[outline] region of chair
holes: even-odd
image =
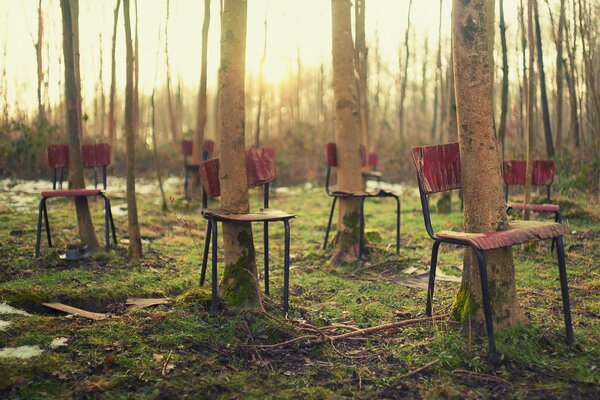
[[[508,205],[509,209],[526,210],[543,213],[553,213],[555,216],[555,222],[562,222],[559,205],[551,204],[551,187],[554,178],[555,164],[554,160],[534,160],[532,163],[532,173],[531,186],[546,186],[546,202],[543,204],[512,203]],[[514,185],[520,185],[524,186],[526,182],[526,160],[505,160],[503,163],[503,177],[505,185],[505,200],[508,204],[509,186]]]
[[[219,158],[201,162],[200,169],[202,182],[204,189],[202,216],[208,220],[200,280],[200,286],[204,285],[210,244],[212,236],[212,293],[211,312],[216,313],[217,306],[217,222],[263,222],[264,236],[264,286],[265,294],[269,295],[269,233],[268,226],[269,222],[283,221],[285,232],[284,255],[284,271],[283,314],[287,313],[288,309],[289,289],[290,229],[289,220],[296,217],[296,215],[269,208],[269,185],[276,177],[274,159],[275,153],[273,148],[250,148],[246,154],[247,184],[249,188],[262,186],[264,195],[263,208],[259,212],[249,213],[233,213],[222,210],[206,208],[206,195],[217,198],[220,194],[219,169]]]
[[[399,196],[391,192],[381,189],[377,189],[371,192],[361,191],[356,191],[352,192],[336,190],[332,191],[330,186],[331,182],[331,169],[337,167],[337,152],[335,143],[327,143],[326,147],[327,157],[327,167],[325,188],[328,195],[333,198],[324,241],[322,249],[326,249],[333,216],[336,204],[338,198],[357,198],[360,205],[360,219],[359,242],[359,260],[362,259],[363,250],[365,245],[364,230],[365,223],[364,218],[364,203],[365,199],[370,198],[393,197],[396,202],[396,254],[399,254],[400,238],[400,201]],[[361,166],[365,166],[366,162],[366,152],[362,144],[359,149],[361,160]]]
[[[103,198],[105,202],[105,250],[108,251],[110,246],[109,233],[109,223],[112,230],[112,234],[115,245],[117,244],[117,241],[112,213],[108,196],[98,189],[69,189],[65,190],[59,190],[45,191],[41,193],[42,198],[39,207],[36,238],[36,249],[35,258],[39,257],[41,243],[42,217],[43,215],[48,244],[49,247],[52,247],[51,235],[50,230],[47,207],[46,203],[48,199],[61,197],[65,198],[86,197],[90,197],[99,196]]]
[[[81,150],[83,166],[84,168],[93,170],[94,180],[94,187],[97,188],[98,184],[97,167],[101,167],[103,174],[103,189],[106,190],[107,186],[107,168],[111,162],[111,146],[107,143],[99,143],[97,144],[85,144],[81,146]]]
[[[199,166],[188,163],[188,157],[191,157],[193,152],[193,140],[183,140],[181,143],[181,150],[184,157],[184,187],[185,199],[188,199],[188,193],[189,173],[192,171],[198,171]],[[204,140],[203,145],[202,160],[207,160],[213,155],[214,151],[214,140]]]
[[[368,154],[367,160],[367,164],[370,170],[362,173],[363,177],[365,181],[370,180],[375,180],[380,185],[382,178],[382,172],[378,170],[379,158],[378,153],[372,152]],[[361,145],[361,150],[362,152],[365,146]]]
[[[64,172],[69,166],[69,146],[65,144],[51,144],[46,147],[47,162],[50,168],[52,168],[52,180],[53,190],[56,189],[57,183],[57,178],[59,183],[59,188],[62,189],[62,185],[64,178]],[[60,170],[60,176],[58,173]]]
[[[431,223],[428,197],[432,194],[461,188],[460,155],[458,142],[448,144],[412,148],[412,156],[416,170],[421,202],[426,230],[429,235],[434,241],[432,252],[429,282],[427,295],[426,314],[431,317],[438,249],[441,243],[448,243],[471,248],[477,257],[482,291],[483,304],[489,351],[493,363],[498,360],[494,336],[493,322],[484,252],[488,250],[511,246],[519,244],[548,239],[556,241],[566,335],[568,343],[572,344],[574,340],[571,319],[563,240],[566,230],[560,223],[552,222],[524,221],[509,221],[509,228],[504,231],[494,232],[472,233],[452,231],[434,231]]]

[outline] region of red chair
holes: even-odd
[[[551,186],[553,182],[555,169],[555,162],[552,160],[534,160],[532,163],[532,173],[531,186],[545,186],[547,195],[545,204],[536,204],[514,203],[509,204],[509,209],[526,210],[543,213],[554,213],[556,222],[562,222],[559,205],[551,204]],[[505,200],[508,204],[509,186],[514,185],[519,185],[524,186],[526,182],[526,160],[505,160],[503,163],[503,177],[505,185]]]
[[[53,173],[52,179],[53,189],[56,189],[57,179],[59,179],[59,188],[62,189],[62,185],[64,178],[64,172],[69,166],[69,146],[65,144],[51,144],[46,147],[47,162]],[[60,176],[58,176],[58,171],[60,171]]]
[[[367,160],[367,164],[370,170],[362,174],[365,180],[375,180],[378,184],[381,183],[382,177],[382,172],[378,170],[379,158],[378,153],[372,152],[368,154]],[[361,151],[363,151],[364,147],[365,146],[361,145]],[[361,155],[362,158],[362,152]]]
[[[189,171],[198,171],[199,166],[193,165],[188,163],[188,157],[191,157],[193,152],[193,140],[183,140],[181,143],[181,150],[184,157],[184,188],[185,198],[188,199],[188,193]],[[209,139],[204,141],[203,144],[202,160],[207,160],[213,155],[214,151],[214,141]]]
[[[36,240],[36,251],[35,256],[39,258],[41,242],[42,216],[44,218],[46,234],[49,247],[52,247],[51,235],[50,230],[47,207],[46,203],[48,199],[60,197],[66,198],[85,197],[90,197],[99,196],[103,198],[105,203],[105,248],[107,252],[110,246],[109,233],[109,223],[112,230],[112,234],[115,245],[117,244],[117,241],[112,213],[108,196],[98,189],[70,189],[66,190],[59,190],[45,191],[41,193],[42,198],[40,202],[38,216]]]
[[[391,192],[380,189],[376,189],[374,192],[358,191],[353,192],[334,190],[333,192],[330,187],[331,173],[332,168],[337,167],[337,152],[335,143],[327,143],[326,147],[327,155],[326,190],[327,194],[333,198],[324,241],[323,248],[326,249],[333,216],[336,204],[338,198],[358,198],[360,205],[360,222],[359,245],[359,259],[362,259],[363,250],[365,242],[364,233],[364,228],[365,224],[364,217],[364,202],[366,198],[389,197],[395,198],[396,204],[396,254],[399,254],[400,238],[400,201],[399,196]],[[361,166],[366,166],[366,152],[364,146],[360,145],[359,150],[361,161]]]
[[[273,148],[253,148],[247,149],[246,158],[247,182],[248,188],[263,186],[264,200],[263,204],[264,208],[259,212],[249,213],[232,213],[217,209],[207,209],[206,196],[203,197],[203,205],[202,216],[209,221],[207,228],[200,281],[200,286],[204,285],[210,243],[212,238],[212,297],[211,312],[215,313],[217,309],[217,222],[263,222],[264,234],[264,279],[265,293],[269,296],[269,243],[268,222],[283,221],[285,232],[283,309],[284,315],[288,310],[289,295],[290,231],[289,219],[295,219],[296,215],[269,208],[269,183],[276,179],[275,158],[275,152]],[[212,197],[218,197],[220,193],[219,168],[219,159],[205,160],[200,165],[200,172],[205,194]]]
[[[573,336],[563,240],[566,229],[560,223],[552,222],[524,221],[509,221],[509,227],[506,231],[492,232],[472,233],[453,231],[434,231],[431,223],[428,196],[432,194],[461,188],[461,171],[459,147],[458,143],[418,147],[412,148],[412,156],[416,170],[426,231],[434,241],[432,252],[429,282],[427,297],[426,314],[431,317],[438,249],[441,243],[448,243],[471,248],[477,257],[481,284],[484,313],[490,355],[493,362],[497,362],[498,358],[495,343],[492,315],[484,251],[494,249],[541,240],[551,239],[556,242],[566,334],[568,343],[572,344],[574,340]]]
[[[96,168],[101,166],[103,173],[103,187],[105,191],[107,187],[107,168],[111,162],[111,146],[107,143],[99,143],[97,144],[85,144],[81,146],[83,167],[87,169],[92,169],[94,176],[94,185],[97,189],[98,181],[97,172]]]

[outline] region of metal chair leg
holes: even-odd
[[[53,171],[52,182],[52,189],[54,190],[56,189],[57,177],[57,170],[58,169],[54,168],[51,170]]]
[[[104,194],[100,193],[101,197],[105,198],[104,199],[105,205],[105,250],[108,252],[110,248],[110,226],[109,228],[110,222],[110,204],[108,198]]]
[[[432,303],[434,292],[435,281],[437,262],[438,253],[441,242],[439,241],[435,241],[432,250],[431,262],[430,264],[429,281],[427,295],[426,309],[425,312],[427,316],[432,316]]]
[[[50,231],[48,215],[47,207],[46,203],[47,199],[45,197],[43,200],[42,198],[43,204],[44,220],[45,224],[46,234],[49,248],[50,247],[52,247],[51,235]]]
[[[41,238],[42,220],[42,216],[44,205],[43,206],[44,199],[42,198],[40,202],[38,214],[37,228],[36,237],[36,243],[35,258],[39,257],[40,252]]]
[[[401,219],[400,212],[400,200],[398,196],[394,196],[394,197],[396,201],[396,255],[399,255],[400,241],[400,221],[401,223],[400,217]]]
[[[289,220],[284,220],[285,235],[284,258],[284,278],[283,301],[283,311],[284,315],[288,313],[289,299],[289,279],[290,257],[290,229]]]
[[[558,211],[559,212],[555,212],[555,222],[563,224],[562,223],[562,218],[560,212]],[[551,252],[555,251],[554,250],[556,238],[553,238],[551,242]]]
[[[105,166],[103,166],[103,187],[105,191],[107,188],[107,167]]]
[[[329,233],[332,221],[332,218],[335,210],[335,206],[337,201],[337,197],[333,197],[332,205],[329,216],[324,243],[323,245],[323,249],[326,249],[328,240]]]
[[[364,211],[364,203],[365,199],[362,197],[358,197],[360,209],[359,232],[359,254],[358,258],[360,262],[362,260],[363,250],[365,243],[365,237],[364,230],[365,226]]]
[[[62,189],[64,177],[64,168],[61,167],[60,172],[59,188]]]
[[[98,180],[96,168],[94,167],[92,168],[94,179],[94,186],[97,190],[98,183]]]
[[[187,170],[185,163],[184,166],[184,196],[187,201],[188,199],[188,168]]]
[[[268,295],[270,294],[269,285],[269,233],[268,222],[264,222],[264,286],[265,294]],[[267,190],[269,189],[264,189]]]
[[[211,308],[211,314],[216,316],[217,310],[217,255],[217,221],[211,218],[210,222],[212,226],[213,233],[212,238],[212,285]]]
[[[560,278],[564,317],[567,340],[568,344],[570,345],[574,343],[574,338],[571,315],[569,294],[565,262],[565,256],[563,238],[563,236],[556,238],[559,272]]]
[[[107,195],[106,198],[105,196],[106,200],[108,203],[108,214],[111,228],[113,240],[115,245],[116,246],[118,242],[117,241],[116,231],[110,203],[110,200]]]
[[[211,239],[212,225],[210,220],[209,219],[207,226],[207,230],[205,239],[205,243],[202,264],[201,273],[199,285],[202,286],[204,285],[207,265],[210,243]]]
[[[473,248],[478,260],[481,287],[486,329],[488,338],[488,346],[491,364],[497,364],[499,360],[498,354],[496,348],[493,324],[493,318],[489,290],[485,259],[483,252],[479,249]]]

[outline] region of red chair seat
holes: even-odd
[[[45,198],[60,197],[80,197],[95,196],[101,193],[101,190],[97,189],[68,189],[64,190],[58,190],[44,191],[40,194]]]
[[[538,212],[553,212],[555,213],[560,211],[560,206],[553,204],[528,204],[522,203],[520,204],[510,204],[509,207],[513,209],[520,210],[526,210]]]
[[[295,218],[295,214],[289,214],[283,211],[274,209],[261,209],[259,213],[233,213],[218,209],[202,209],[202,215],[207,218],[213,218],[219,221],[242,222],[261,222],[281,221],[287,219]]]
[[[533,221],[523,221],[518,220],[509,222],[509,228],[504,231],[485,233],[473,233],[449,231],[439,231],[435,235],[443,239],[455,240],[467,243],[472,246],[481,250],[488,250],[511,246],[513,245],[549,239],[559,237],[566,233],[566,228],[562,225],[558,223]]]

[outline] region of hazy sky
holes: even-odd
[[[329,0],[248,0],[247,73],[256,72],[260,63],[264,34],[264,17],[268,19],[266,79],[276,82],[282,79],[289,70],[295,68],[298,51],[305,66],[316,66],[323,62],[327,68],[331,68],[331,17]],[[37,0],[0,0],[0,35],[5,36],[0,42],[0,65],[6,65],[9,90],[9,103],[36,105],[36,72],[34,44],[37,33]],[[80,0],[80,38],[82,86],[84,99],[91,99],[99,78],[101,49],[104,87],[108,93],[110,81],[110,52],[115,0]],[[203,19],[203,0],[171,0],[169,28],[169,48],[172,79],[180,79],[184,86],[194,89],[198,85],[200,70],[201,31]],[[166,0],[138,0],[140,50],[140,78],[142,91],[149,93],[155,84],[161,86],[165,80],[164,34],[166,11]],[[408,0],[368,0],[366,7],[367,42],[372,42],[379,36],[383,58],[393,66],[397,65],[398,49],[402,42],[407,20]],[[49,91],[52,102],[59,98],[58,77],[63,74],[59,62],[62,52],[62,30],[60,4],[59,0],[41,0],[45,14],[45,50],[51,56],[48,68]],[[430,55],[434,51],[437,34],[439,11],[439,0],[413,0],[411,21],[417,45],[421,47],[426,35],[430,38]],[[209,86],[214,86],[219,62],[219,1],[212,0],[212,4],[208,59],[209,69]],[[117,44],[117,81],[120,92],[124,86],[125,53],[122,9],[120,11]],[[443,0],[442,33],[445,38],[449,38],[451,0]],[[506,1],[507,20],[516,22],[516,0]]]

